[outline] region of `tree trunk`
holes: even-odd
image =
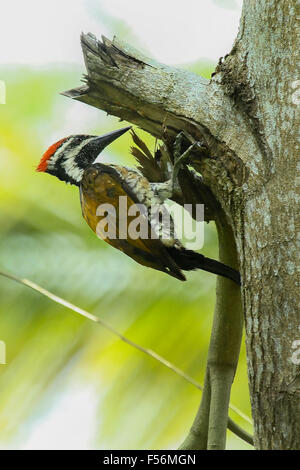
[[[300,17],[296,0],[244,1],[239,33],[232,50],[218,65],[215,73],[210,81],[188,72],[159,64],[143,56],[131,47],[116,41],[112,42],[104,38],[100,43],[91,34],[81,37],[87,70],[86,85],[64,94],[97,107],[139,126],[168,144],[180,130],[184,130],[194,139],[201,141],[202,149],[193,155],[192,164],[202,175],[202,182],[215,202],[208,208],[212,214],[217,206],[225,214],[235,238],[242,281],[242,298],[245,321],[250,390],[255,432],[255,445],[257,449],[300,449],[300,373],[293,347],[300,338],[299,290],[299,233],[299,169],[299,101],[295,95],[298,42],[296,23]]]
[[[292,84],[297,66],[298,41],[296,23],[296,1],[274,1],[245,2],[240,31],[232,54],[220,67],[221,81],[247,116],[251,131],[259,144],[260,152],[251,158],[253,188],[245,181],[235,221],[238,248],[243,279],[243,299],[246,322],[246,337],[251,399],[255,430],[255,446],[260,449],[300,449],[300,368],[292,360],[292,343],[300,337],[299,242],[299,204],[300,198],[299,157],[299,109],[293,102],[293,91]]]

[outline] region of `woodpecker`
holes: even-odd
[[[138,170],[119,165],[95,162],[99,154],[111,143],[129,130],[130,126],[100,136],[86,135],[73,135],[66,137],[51,145],[41,159],[36,171],[48,173],[65,182],[79,187],[82,214],[88,225],[98,236],[142,265],[156,269],[168,274],[182,281],[186,280],[182,270],[188,271],[197,269],[201,269],[230,279],[240,286],[240,275],[236,270],[216,260],[210,259],[199,253],[185,248],[180,241],[176,238],[173,220],[170,216],[167,228],[160,216],[166,209],[164,203],[166,199],[170,198],[177,184],[177,175],[181,166],[189,156],[196,144],[191,145],[183,154],[174,156],[174,166],[172,170],[170,179],[161,183],[153,183],[148,181]],[[147,228],[147,237],[139,237],[121,234],[120,226],[124,220],[127,225],[132,222],[133,216],[128,215],[133,206],[144,207],[141,216]],[[114,236],[110,236],[101,224],[104,219],[104,213],[99,213],[99,207],[105,207],[112,207],[115,217],[113,225],[114,230]],[[125,202],[126,221],[122,212],[118,212],[121,200]],[[153,223],[153,207],[157,208],[155,223]],[[176,148],[181,137],[180,133],[176,141]],[[167,231],[168,237],[164,236]]]

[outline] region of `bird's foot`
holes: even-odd
[[[183,130],[176,136],[173,149],[174,155],[174,164],[171,178],[173,183],[173,189],[176,186],[178,173],[182,166],[188,159],[193,151],[201,145],[200,142],[194,141],[188,148],[185,152],[181,153],[182,141],[185,136],[190,142],[190,137],[186,135],[186,134]]]
[[[188,159],[193,151],[197,148],[203,148],[200,142],[196,141],[188,134],[184,131],[181,131],[176,137],[174,143],[173,152],[174,160],[173,167],[171,172],[170,179],[162,183],[152,183],[152,188],[157,196],[158,196],[161,202],[163,202],[181,191],[179,186],[177,177],[180,170],[182,166]],[[193,143],[181,154],[182,143],[184,138]]]

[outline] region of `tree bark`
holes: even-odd
[[[225,214],[235,238],[242,281],[242,299],[246,328],[246,339],[251,400],[255,431],[255,445],[257,449],[300,449],[300,372],[292,346],[300,339],[299,242],[299,169],[299,100],[294,99],[298,48],[297,22],[300,17],[297,0],[244,1],[239,32],[232,50],[218,65],[210,82],[190,72],[165,66],[145,57],[130,47],[116,40],[99,42],[90,34],[82,36],[82,45],[87,69],[86,84],[64,94],[97,107],[137,125],[168,144],[180,130],[185,130],[192,138],[201,142],[202,150],[194,153],[191,164],[202,174],[202,182],[211,192],[214,202]]]
[[[292,362],[292,343],[300,337],[299,329],[300,321],[299,309],[300,301],[299,276],[299,177],[300,163],[296,161],[299,154],[299,110],[292,100],[294,74],[297,69],[297,1],[244,2],[240,31],[233,52],[221,66],[219,75],[228,92],[247,116],[251,131],[260,147],[260,152],[252,157],[252,172],[256,184],[252,192],[246,180],[242,189],[240,206],[234,226],[242,228],[236,234],[243,280],[243,299],[246,322],[246,334],[248,365],[256,447],[260,449],[300,449],[300,367]]]

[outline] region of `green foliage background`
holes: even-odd
[[[78,84],[82,70],[69,66],[44,69],[16,67],[1,68],[1,78],[7,84],[7,105],[0,105],[0,269],[32,280],[57,294],[97,315],[134,341],[157,352],[202,383],[213,313],[215,276],[202,272],[190,273],[185,284],[163,274],[142,267],[99,240],[81,218],[78,189],[65,185],[49,175],[36,173],[35,168],[43,152],[58,137],[61,129],[73,133],[67,122],[72,113],[82,125],[82,133],[100,134],[121,126],[118,121],[80,103],[73,103],[58,93]],[[7,365],[0,365],[0,448],[24,448],[29,435],[39,427],[63,397],[71,400],[71,395],[88,387],[94,398],[94,428],[86,447],[107,449],[174,448],[183,440],[192,422],[201,398],[200,391],[157,362],[125,344],[108,332],[32,291],[0,277],[0,340],[5,341],[7,349]],[[244,345],[236,380],[233,388],[232,402],[250,416]],[[129,155],[130,135],[125,135],[107,150],[105,159],[133,165],[133,161]],[[204,254],[218,257],[215,227],[211,224],[206,226]],[[60,439],[62,448],[69,448],[80,427],[79,423]],[[200,63],[185,66],[208,77],[212,69],[211,65]],[[242,441],[229,433],[228,448],[249,448]],[[244,427],[251,431],[245,421],[232,412],[232,417]],[[80,404],[81,412],[91,405],[84,398]],[[87,124],[85,118],[89,113],[97,119]],[[152,149],[155,143],[148,136],[144,136]],[[47,448],[52,447],[50,435]]]

